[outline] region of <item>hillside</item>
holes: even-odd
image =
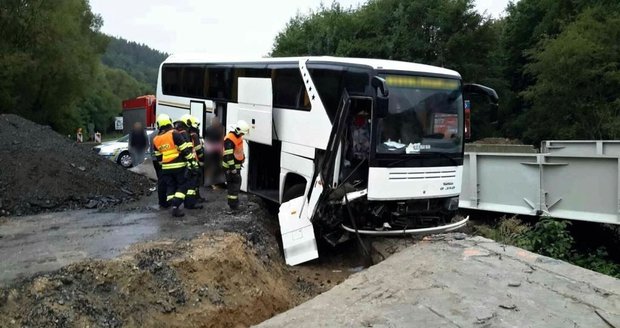
[[[105,52],[102,56],[101,60],[103,64],[111,68],[119,69],[123,70],[138,81],[147,84],[153,93],[156,87],[158,71],[159,66],[168,55],[167,54],[151,48],[146,45],[116,37],[109,37],[109,43]]]

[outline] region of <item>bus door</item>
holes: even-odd
[[[313,183],[309,189],[309,197],[305,195],[291,200],[282,204],[278,215],[282,237],[285,259],[287,264],[294,265],[318,258],[318,252],[312,222],[316,221],[317,213],[321,213],[319,209],[327,203],[327,197],[334,186],[334,172],[339,156],[339,152],[346,127],[346,119],[348,115],[351,101],[348,92],[344,90],[336,115],[327,147],[323,157],[315,169]]]
[[[273,118],[272,114],[273,108],[272,95],[272,82],[270,78],[238,78],[238,89],[237,120],[244,120],[251,125],[250,133],[243,138],[246,140],[268,145],[272,145],[272,132]]]

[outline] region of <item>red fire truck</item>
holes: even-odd
[[[131,99],[127,99],[122,102],[123,116],[123,133],[129,133],[131,129],[136,122],[141,122],[145,128],[155,128],[155,121],[156,99],[155,95],[146,95]]]

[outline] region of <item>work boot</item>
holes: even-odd
[[[182,210],[178,207],[174,206],[176,207],[173,207],[172,212],[173,217],[183,217],[185,215]]]
[[[241,212],[239,206],[229,206],[229,210],[225,212],[227,213],[225,214],[233,215],[237,214]]]

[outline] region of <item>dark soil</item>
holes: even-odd
[[[55,132],[48,126],[39,125],[15,115],[0,115],[0,139],[4,143],[0,150],[0,216],[33,214],[48,211],[59,211],[80,208],[100,208],[107,207],[138,198],[147,192],[150,185],[148,179],[124,169],[112,162],[99,156],[83,145],[78,144]]]

